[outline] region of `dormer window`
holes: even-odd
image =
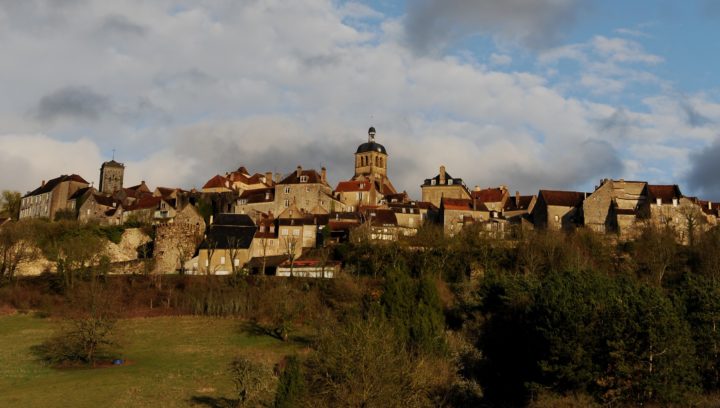
[[[436,185],[436,180],[434,179],[431,180],[431,185]]]
[[[304,175],[301,175],[300,177],[300,181],[301,183],[305,183],[308,182],[308,176]]]
[[[447,183],[448,185],[452,185],[453,183],[453,179],[448,179]]]

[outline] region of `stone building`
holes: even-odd
[[[362,224],[359,229],[365,229],[369,239],[377,241],[395,241],[399,238],[400,230],[398,220],[394,211],[390,209],[376,208],[366,208],[362,213]]]
[[[74,214],[76,210],[74,206],[76,202],[72,197],[78,190],[89,187],[89,183],[77,174],[65,175],[52,179],[47,182],[43,181],[40,187],[30,192],[21,198],[20,219],[35,218],[46,218],[51,220],[55,219],[57,213],[61,211],[68,211]]]
[[[616,233],[622,238],[629,238],[633,236],[641,229],[641,224],[650,216],[647,204],[647,182],[604,179],[598,187],[583,201],[583,211],[584,225],[594,231],[604,233]]]
[[[159,273],[173,273],[184,268],[185,263],[194,256],[203,237],[207,225],[195,206],[188,204],[177,211],[172,223],[160,224],[156,226],[156,237],[154,245],[155,270]]]
[[[442,197],[440,202],[439,217],[446,235],[453,236],[460,232],[464,228],[469,225],[490,219],[491,213],[482,203],[475,202],[471,199]]]
[[[423,208],[417,202],[411,201],[412,202],[400,203],[392,203],[388,204],[388,208],[394,212],[396,217],[400,236],[412,236],[416,234],[419,227],[421,227],[427,219],[427,211],[423,211]]]
[[[440,171],[438,175],[429,179],[425,179],[421,187],[422,193],[422,201],[430,203],[439,209],[442,198],[469,200],[471,197],[470,193],[461,178],[453,178],[450,174],[446,172],[445,166],[440,166]]]
[[[202,274],[217,275],[227,275],[242,268],[251,258],[251,247],[257,228],[253,221],[247,214],[218,214],[213,220],[199,249],[197,271]]]
[[[124,168],[124,164],[111,160],[102,164],[100,170],[100,178],[99,189],[100,193],[108,195],[112,194],[123,189]]]
[[[109,196],[98,194],[90,194],[84,201],[78,210],[78,220],[81,222],[95,222],[108,225],[119,225],[123,223],[122,215],[123,211],[121,202]]]
[[[299,165],[296,170],[288,175],[274,186],[275,190],[274,194],[275,206],[274,213],[279,214],[294,205],[300,210],[308,212],[318,207],[324,208],[327,212],[334,205],[336,201],[332,194],[332,189],[327,182],[326,175],[326,169],[322,168],[320,173],[314,170],[304,170]]]
[[[528,216],[532,212],[537,200],[537,196],[533,195],[527,196],[520,195],[520,193],[516,191],[515,195],[506,200],[502,210],[503,216],[511,222],[525,225],[529,220]]]
[[[478,204],[481,204],[490,211],[496,211],[498,214],[502,212],[505,205],[509,198],[509,193],[506,186],[501,186],[496,188],[491,188],[481,189],[477,186],[471,193],[471,199]]]
[[[237,199],[234,208],[234,213],[251,215],[251,217],[255,217],[260,214],[271,214],[276,210],[277,206],[275,202],[275,187],[268,187],[261,189],[247,190],[242,192]]]
[[[572,229],[583,225],[583,203],[588,193],[568,191],[540,190],[538,196],[537,201],[533,209],[532,215],[535,227],[541,229],[545,228],[553,230]]]
[[[359,145],[355,153],[354,175],[351,180],[340,182],[335,190],[334,197],[346,207],[343,209],[335,208],[330,211],[357,211],[363,206],[378,206],[386,196],[396,195],[397,191],[388,177],[388,154],[386,148],[375,140],[376,132],[375,127],[370,127],[368,133],[368,141]]]

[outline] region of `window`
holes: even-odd
[[[431,185],[436,185],[436,180],[434,179],[431,180]]]
[[[239,259],[235,259],[234,262],[234,266],[237,266],[235,267],[239,266]]]
[[[287,228],[283,228],[281,231],[281,235],[285,236],[289,235],[288,230]]]
[[[266,232],[265,231],[265,227],[266,226],[262,225],[259,227],[259,231],[262,233]]]
[[[300,230],[298,229],[294,229],[293,232],[293,236],[300,236]]]
[[[285,199],[284,201],[284,205],[285,207],[289,207],[290,201],[289,199]]]
[[[300,182],[302,183],[306,183],[308,180],[308,176],[304,175],[300,176]]]
[[[223,265],[225,264],[225,258],[226,257],[222,256],[220,258],[220,264]]]
[[[556,215],[554,217],[555,222],[559,222],[559,217],[560,216]]]
[[[274,225],[271,225],[270,228],[270,232],[273,233],[275,232],[275,228]]]
[[[290,186],[286,186],[284,189],[284,193],[287,194],[291,193],[290,192]]]
[[[448,179],[447,184],[452,185],[453,183],[453,179]]]

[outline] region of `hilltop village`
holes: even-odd
[[[285,174],[253,173],[244,167],[211,177],[200,190],[162,187],[151,188],[144,182],[127,188],[123,182],[125,166],[114,160],[101,164],[98,189],[78,174],[64,175],[45,181],[22,197],[19,218],[69,219],[106,225],[154,225],[154,253],[156,273],[175,273],[229,274],[240,269],[265,274],[333,277],[340,266],[321,260],[313,249],[356,238],[377,241],[394,241],[415,235],[420,227],[429,224],[440,226],[446,235],[452,236],[471,226],[492,239],[511,240],[524,230],[533,229],[567,230],[585,228],[626,240],[633,239],[646,225],[665,226],[675,231],[679,243],[686,243],[693,234],[717,225],[720,204],[683,195],[678,185],[654,185],[641,181],[602,179],[593,192],[541,190],[531,196],[513,192],[505,185],[490,188],[468,187],[461,178],[453,177],[443,165],[437,174],[422,181],[420,200],[412,199],[407,192],[398,192],[389,178],[389,153],[376,139],[376,130],[370,127],[367,142],[360,144],[354,154],[354,176],[334,186],[329,185],[326,169],[309,169],[299,166]]]

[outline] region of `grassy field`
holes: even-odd
[[[0,316],[0,407],[150,407],[211,406],[215,399],[232,397],[232,385],[227,373],[228,364],[234,356],[242,355],[271,365],[287,354],[291,354],[302,347],[298,343],[283,343],[271,337],[252,335],[243,331],[238,320],[201,317],[165,317],[121,320],[118,329],[123,346],[121,355],[131,363],[127,365],[106,368],[57,370],[45,366],[31,353],[31,347],[38,344],[51,335],[59,322],[26,315]]]

